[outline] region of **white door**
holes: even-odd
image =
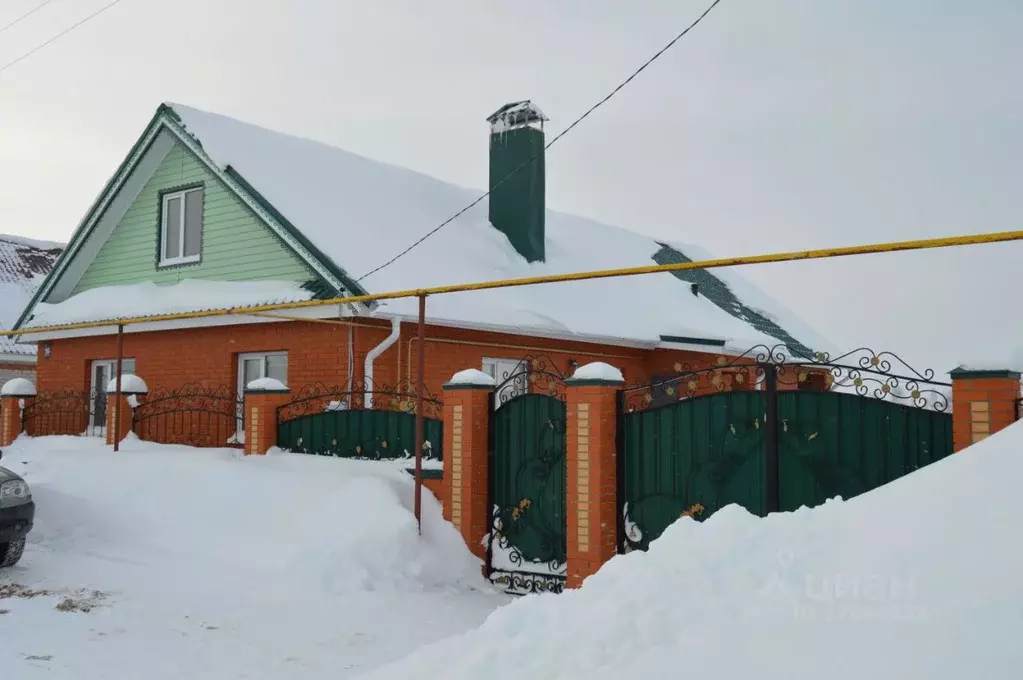
[[[117,360],[93,360],[91,368],[91,385],[89,401],[89,420],[86,434],[92,436],[106,436],[106,415],[107,399],[106,388],[110,380],[116,377],[117,365]],[[135,370],[135,360],[126,358],[122,362],[122,374],[133,374]]]
[[[491,358],[484,358],[482,370],[493,378],[498,387],[495,396],[495,408],[499,408],[512,398],[528,391],[528,367],[524,366],[520,360]]]

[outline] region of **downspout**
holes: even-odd
[[[365,393],[365,399],[364,404],[367,409],[372,408],[373,404],[373,392],[374,388],[373,377],[373,365],[376,358],[394,344],[400,336],[400,319],[397,315],[391,318],[392,324],[392,328],[391,332],[384,341],[369,351],[366,357],[364,371]]]
[[[354,336],[354,325],[350,324],[348,328],[347,367],[348,376],[346,390],[350,395],[354,390],[354,374],[355,364],[354,351],[355,347]]]

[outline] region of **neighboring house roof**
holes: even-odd
[[[63,248],[62,244],[39,241],[18,236],[0,235],[0,328],[10,328],[52,268]],[[11,338],[0,336],[0,361],[5,355],[34,356],[35,348],[30,345],[18,344]]]
[[[389,266],[362,279],[365,273],[393,256],[479,196],[481,191],[464,188],[403,168],[375,161],[314,141],[286,135],[222,116],[175,104],[162,107],[153,121],[182,136],[226,178],[264,207],[264,215],[292,230],[308,252],[325,262],[341,290],[378,292],[498,279],[642,265],[707,257],[703,251],[688,245],[666,244],[627,230],[548,210],[546,214],[546,262],[529,263],[514,250],[506,236],[489,223],[486,199]],[[790,312],[729,270],[717,270],[585,281],[435,296],[428,301],[428,316],[433,322],[509,331],[625,341],[655,345],[665,340],[706,342],[738,352],[755,344],[795,343],[794,350],[829,348],[824,340]],[[381,312],[415,316],[415,299],[382,302]],[[62,317],[53,308],[30,325]],[[75,297],[51,307],[73,305]]]

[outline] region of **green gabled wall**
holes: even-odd
[[[77,293],[97,287],[147,282],[170,284],[186,279],[316,281],[320,278],[272,233],[266,225],[250,211],[185,147],[177,142],[138,195],[82,277],[73,292]],[[177,187],[202,183],[205,191],[201,261],[196,264],[164,268],[157,267],[161,192]]]

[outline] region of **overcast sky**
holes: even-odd
[[[675,241],[696,243],[721,256],[1023,228],[1023,2],[1011,0],[724,0],[708,19],[625,90],[556,145],[547,157],[549,206]],[[471,187],[485,187],[487,180],[487,115],[506,101],[531,97],[551,116],[549,131],[559,131],[698,15],[710,0],[371,0],[175,0],[126,0],[0,75],[0,231],[65,241],[162,101],[177,101],[322,141]],[[743,268],[743,273],[842,347],[886,348],[943,371],[962,359],[1013,351],[1023,340],[1019,270],[1023,244],[1011,244]],[[0,36],[0,67],[106,4],[110,0],[57,0]],[[0,27],[42,1],[0,0]]]

